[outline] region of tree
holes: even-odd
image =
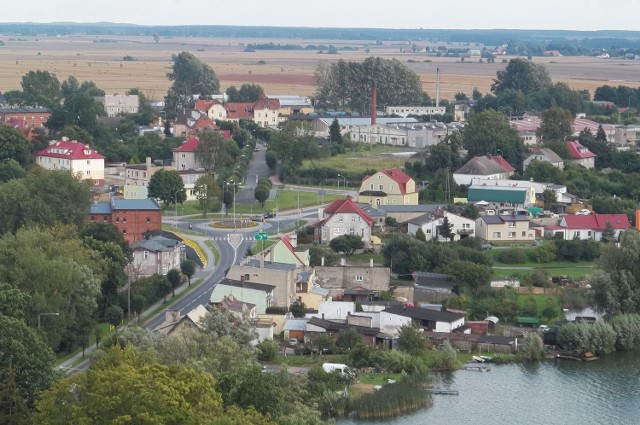
[[[166,75],[172,83],[165,98],[166,105],[165,110],[169,119],[175,118],[180,110],[190,107],[193,103],[193,95],[197,94],[204,98],[208,97],[219,92],[219,81],[217,76],[213,69],[201,61],[189,52],[181,52],[179,55],[172,55],[173,64],[172,71]]]
[[[246,315],[239,318],[229,311],[225,309],[215,307],[208,310],[202,320],[202,324],[203,330],[218,339],[228,336],[241,346],[250,344],[257,336],[253,327],[249,319]]]
[[[427,348],[427,341],[422,334],[422,329],[416,326],[410,325],[405,325],[400,328],[398,336],[398,349],[412,355],[419,355]]]
[[[322,355],[323,352],[333,351],[334,345],[333,339],[329,334],[325,333],[315,333],[310,337],[307,345],[312,353],[318,353],[318,355]]]
[[[36,70],[38,71],[30,71],[22,77],[21,84],[23,95],[23,101],[25,105],[36,106],[41,106],[51,108],[58,106],[61,98],[61,94],[60,83],[56,76],[48,71]]]
[[[461,261],[457,260],[449,263],[445,269],[447,274],[449,274],[455,285],[456,290],[461,293],[465,292],[477,294],[482,288],[489,287],[490,279],[493,272],[491,267],[481,264],[477,264],[467,261]]]
[[[606,133],[603,128],[602,124],[599,124],[596,134],[595,139],[598,142],[603,142],[603,143],[607,142],[607,137]]]
[[[270,192],[269,188],[263,185],[258,184],[254,190],[254,198],[260,203],[261,207],[264,207],[264,205],[269,196]]]
[[[309,248],[309,252],[310,260],[309,258],[310,265],[315,267],[323,264],[328,267],[335,266],[339,265],[340,261],[339,257],[336,253],[331,250],[319,245],[314,245]],[[298,240],[300,241],[300,237]]]
[[[338,237],[331,239],[329,245],[332,250],[337,253],[341,252],[348,256],[350,256],[354,254],[356,250],[364,248],[364,243],[360,236],[354,235],[343,235]]]
[[[257,345],[258,355],[258,361],[273,361],[276,357],[278,353],[279,349],[277,343],[271,340],[263,340]]]
[[[562,171],[551,163],[546,161],[541,161],[535,160],[530,163],[525,171],[524,176],[526,180],[532,180],[538,182],[542,182],[557,183],[561,182]]]
[[[188,285],[190,286],[191,282],[191,278],[195,273],[195,267],[196,265],[194,261],[188,259],[181,262],[180,268],[183,275],[184,274],[188,279]]]
[[[6,424],[25,425],[31,425],[31,420],[30,413],[25,401],[16,384],[15,377],[15,371],[10,364],[6,377],[0,380],[0,423]]]
[[[362,335],[357,332],[354,328],[350,328],[346,329],[341,329],[336,340],[336,344],[337,348],[344,352],[347,352],[354,348],[358,345],[363,343]]]
[[[29,294],[9,284],[3,283],[0,282],[0,313],[6,316],[20,319],[23,317],[26,306],[31,298]]]
[[[432,174],[441,169],[448,168],[453,168],[454,162],[454,154],[450,145],[441,141],[440,143],[430,147],[429,156],[425,160],[425,171],[430,174]]]
[[[551,86],[551,79],[544,65],[534,63],[528,60],[520,58],[515,58],[510,60],[505,70],[498,71],[497,76],[490,89],[497,95],[508,89],[518,90],[527,95],[542,91]]]
[[[416,239],[422,242],[425,242],[426,244],[426,235],[422,229],[423,228],[419,227],[416,232],[415,235]]]
[[[10,180],[25,177],[26,173],[25,169],[21,167],[19,163],[13,159],[4,159],[0,164],[0,183],[6,182]]]
[[[0,314],[0,344],[3,348],[0,352],[0,381],[7,382],[11,373],[14,373],[15,384],[22,398],[26,401],[27,405],[32,406],[40,393],[49,386],[56,376],[54,368],[55,357],[53,353],[37,330],[26,325],[25,321]]]
[[[10,161],[12,160],[18,163],[19,165],[24,166],[29,162],[29,142],[26,138],[23,132],[11,126],[4,125],[0,125],[0,160],[4,166],[4,161]]]
[[[182,278],[180,272],[176,269],[170,269],[167,274],[166,277],[171,286],[172,292],[172,296],[175,297],[175,289],[180,286],[182,282]]]
[[[226,91],[227,96],[229,102],[254,102],[264,96],[264,89],[260,85],[247,83],[243,83],[239,90],[233,85],[229,87]]]
[[[273,171],[275,170],[277,163],[277,155],[275,151],[271,150],[267,150],[267,151],[265,155],[265,161],[270,170]]]
[[[114,304],[108,307],[106,311],[105,318],[111,325],[115,326],[119,326],[122,322],[124,318],[124,313],[123,309],[119,306]]]
[[[300,318],[305,317],[306,313],[306,307],[304,303],[299,301],[298,302],[292,303],[289,307],[289,312],[296,318]]]
[[[441,225],[438,228],[439,235],[444,238],[453,241],[456,235],[452,230],[453,228],[453,224],[449,222],[448,217],[445,215]]]
[[[207,127],[202,130],[198,135],[198,146],[194,157],[201,167],[208,171],[214,170],[219,163],[219,156],[222,150],[224,149],[225,141],[224,137],[218,132],[216,132]]]
[[[340,144],[342,143],[342,138],[340,126],[338,121],[335,117],[332,123],[329,128],[329,140],[331,143]]]
[[[206,174],[200,177],[199,177],[194,186],[194,190],[196,197],[198,200],[204,216],[206,215],[207,211],[213,207],[213,201],[221,198],[222,192],[220,187],[211,174]]]
[[[473,114],[469,117],[467,125],[461,132],[464,148],[468,150],[468,157],[487,155],[495,155],[502,151],[505,160],[514,165],[515,163],[512,153],[514,144],[521,140],[517,131],[510,124],[506,116],[499,112],[490,109],[477,113]]]
[[[552,107],[542,113],[542,122],[537,131],[537,136],[545,143],[548,141],[564,141],[573,133],[572,124],[574,119],[573,114],[569,110],[557,107]]]
[[[518,355],[524,360],[527,361],[537,361],[541,360],[544,356],[544,347],[542,339],[536,332],[527,332],[525,336],[522,348]]]
[[[109,349],[103,356],[96,360],[87,372],[59,381],[43,394],[38,402],[34,418],[34,423],[53,424],[76,423],[93,423],[97,417],[104,423],[183,423],[187,424],[212,423],[222,418],[223,412],[221,396],[215,389],[215,380],[210,374],[179,366],[169,367],[160,363],[152,352],[139,352],[130,346],[123,349],[116,347]]]
[[[384,264],[388,267],[392,265],[392,271],[400,275],[409,275],[415,271],[427,270],[428,265],[427,260],[427,248],[425,244],[408,235],[394,234],[383,248]]]
[[[164,203],[165,207],[172,203],[183,203],[186,199],[186,195],[184,191],[184,183],[178,172],[174,170],[162,169],[154,173],[149,182],[148,189],[148,197],[158,199]]]

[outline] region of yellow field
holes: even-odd
[[[494,64],[479,63],[479,58],[465,59],[428,57],[424,54],[402,53],[401,49],[409,45],[400,43],[375,46],[362,41],[225,39],[217,38],[164,38],[157,44],[149,37],[108,37],[118,42],[94,42],[98,36],[49,37],[23,37],[24,41],[11,41],[3,35],[4,46],[0,46],[0,92],[19,88],[20,79],[27,71],[40,69],[54,72],[61,81],[72,75],[81,80],[92,80],[108,93],[120,93],[130,88],[139,87],[152,99],[162,99],[169,85],[166,75],[171,64],[171,55],[185,50],[190,51],[214,68],[220,79],[223,90],[230,85],[251,82],[261,84],[268,94],[289,94],[314,95],[313,73],[320,61],[334,61],[340,59],[360,61],[371,55],[397,59],[406,64],[421,76],[424,89],[434,98],[436,67],[441,69],[441,98],[448,99],[461,90],[469,95],[474,88],[487,93],[497,70],[504,68],[503,58],[497,58]],[[602,84],[640,86],[640,61],[607,60],[583,57],[560,57],[556,58],[533,58],[547,66],[554,81],[562,81],[577,89],[588,89],[592,92]],[[314,51],[267,51],[243,52],[246,43],[319,44],[357,47],[359,51],[342,51],[337,55],[318,54]],[[127,63],[121,59],[128,54],[137,60]],[[371,49],[370,55],[364,52],[365,48]]]

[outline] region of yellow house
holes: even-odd
[[[375,208],[382,205],[418,205],[418,192],[416,189],[415,181],[399,168],[394,168],[380,171],[372,176],[365,177],[362,183],[359,191],[358,202],[364,203],[368,203]]]

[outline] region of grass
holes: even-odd
[[[384,373],[385,374],[375,373],[370,374],[364,374],[360,376],[358,380],[360,384],[380,385],[384,385],[388,383],[386,379],[392,379],[398,382],[402,379],[402,374]]]
[[[257,241],[255,246],[251,249],[252,253],[256,253],[265,250],[274,245],[279,241],[276,240],[268,240],[264,241]]]
[[[498,278],[504,278],[514,276],[532,275],[537,270],[541,270],[546,272],[551,276],[565,276],[572,279],[579,279],[588,275],[594,271],[595,264],[585,265],[579,268],[573,267],[549,267],[541,263],[538,267],[526,268],[499,269],[493,268],[493,277]]]
[[[557,304],[558,295],[537,294],[531,295],[522,294],[518,295],[516,300],[519,308],[520,307],[524,306],[526,301],[530,298],[534,299],[537,305],[538,313],[541,313],[545,306],[546,299],[555,299]]]
[[[303,161],[300,174],[311,168],[328,168],[333,169],[345,174],[360,174],[372,169],[380,170],[389,168],[402,167],[409,158],[399,158],[388,156],[381,156],[380,153],[408,151],[408,150],[387,145],[359,145],[356,151],[338,155],[337,156]],[[349,181],[346,185],[349,186]]]
[[[213,253],[214,261],[214,265],[217,265],[219,261],[220,255],[219,251],[213,243],[212,241],[207,240],[206,242],[205,240],[205,244]]]
[[[384,262],[384,256],[380,253],[364,253],[360,254],[355,254],[347,258],[347,263],[364,264],[368,264],[370,261],[370,259],[373,259],[374,265],[382,266]]]

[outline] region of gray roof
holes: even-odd
[[[432,213],[428,213],[419,216],[407,221],[407,223],[409,223],[421,226],[422,225],[433,221],[438,219]]]
[[[446,205],[428,204],[422,204],[418,205],[389,205],[379,206],[378,209],[386,211],[387,213],[400,212],[424,212],[422,213],[433,212],[439,208],[446,208]]]
[[[558,163],[563,162],[563,159],[552,150],[547,148],[538,148],[536,149],[537,153],[532,154],[535,155],[544,155],[550,162],[554,163]]]
[[[92,214],[111,214],[111,207],[109,203],[107,202],[102,202],[100,203],[92,203],[90,207],[89,213]]]
[[[156,200],[151,198],[145,199],[111,199],[112,209],[116,210],[161,210],[160,206]]]
[[[455,172],[455,174],[476,175],[489,175],[506,173],[509,172],[497,162],[485,156],[477,156],[468,161],[468,162]]]
[[[161,236],[153,236],[152,238],[140,240],[135,242],[131,245],[131,249],[141,249],[149,251],[158,252],[168,252],[173,251],[179,242],[173,239],[168,238]]]
[[[279,270],[286,271],[293,270],[297,269],[297,266],[293,264],[264,261],[264,268],[275,270]],[[246,263],[247,266],[255,268],[260,268],[260,261],[256,260],[251,260]]]
[[[42,107],[8,107],[6,108],[0,108],[0,113],[46,113],[50,112],[49,109]]]
[[[309,319],[290,319],[285,322],[285,323],[283,327],[283,330],[294,331],[306,331],[306,326]]]
[[[309,292],[313,294],[318,295],[325,297],[329,294],[329,290],[321,287],[317,285],[313,285],[310,290]]]
[[[465,317],[463,314],[454,313],[443,311],[437,311],[418,307],[394,306],[384,310],[384,312],[419,320],[426,321],[436,321],[450,323]]]
[[[337,119],[340,126],[366,126],[371,125],[371,117],[349,117],[347,118],[341,117]],[[414,118],[396,118],[376,117],[376,123],[382,125],[400,123],[417,123],[418,121]],[[334,118],[320,118],[319,120],[329,126],[334,122]]]
[[[479,218],[486,222],[484,223],[491,224],[502,224],[505,222],[530,221],[530,217],[522,215],[486,215]]]
[[[272,292],[276,287],[273,285],[264,284],[260,283],[256,283],[248,281],[243,282],[235,280],[225,278],[215,286],[222,285],[256,290],[268,293]]]

